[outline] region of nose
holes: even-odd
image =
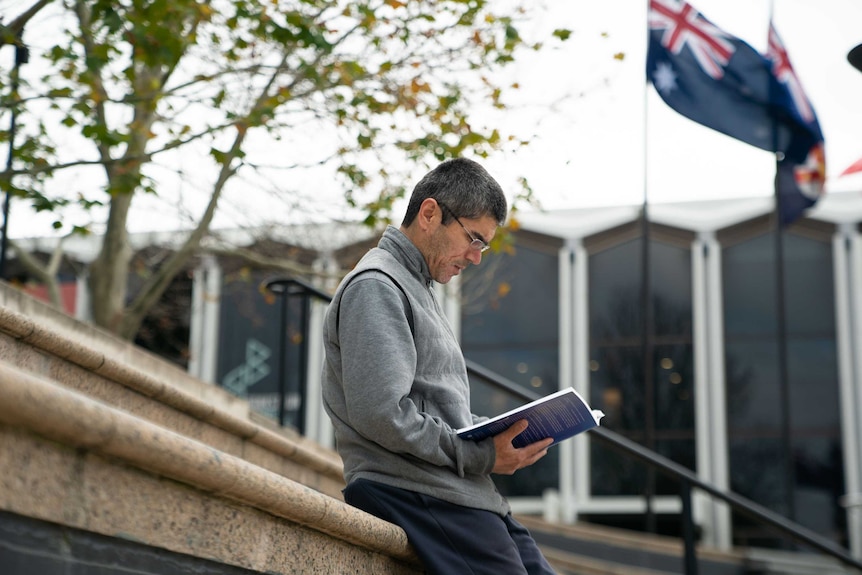
[[[479,265],[481,261],[482,257],[482,252],[468,247],[468,251],[467,258],[468,260],[475,265]]]

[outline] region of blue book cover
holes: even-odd
[[[464,439],[478,441],[497,435],[519,420],[527,419],[530,426],[513,440],[513,446],[520,448],[548,437],[554,437],[554,444],[599,425],[599,421],[604,415],[602,411],[591,409],[584,399],[573,388],[569,387],[490,419],[457,430],[458,436]]]

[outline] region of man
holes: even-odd
[[[432,280],[444,284],[471,264],[478,265],[497,229],[506,220],[507,204],[500,186],[479,164],[467,159],[452,159],[439,165],[416,184],[399,230],[389,225],[376,248],[369,251],[338,288],[328,311],[323,332],[326,355],[323,378],[323,402],[334,426],[337,448],[344,462],[346,502],[402,527],[428,573],[446,575],[473,574],[553,574],[528,531],[513,519],[507,502],[497,491],[489,474],[511,474],[545,456],[550,439],[516,450],[510,441],[527,427],[522,420],[499,435],[477,443],[460,439],[455,430],[478,421],[469,408],[469,387],[463,354],[432,289]]]

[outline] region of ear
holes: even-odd
[[[432,231],[441,224],[442,216],[441,210],[436,201],[432,198],[426,198],[420,205],[419,211],[417,215],[417,222],[420,228],[425,231]]]

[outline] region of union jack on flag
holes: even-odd
[[[776,190],[782,223],[790,223],[814,203],[821,192],[825,170],[822,134],[815,113],[791,65],[786,50],[771,25],[768,57],[760,54],[748,44],[715,26],[689,4],[681,0],[650,0],[648,18],[649,46],[647,60],[647,74],[662,99],[673,109],[691,120],[761,149],[780,153],[777,160]]]
[[[813,109],[791,64],[786,50],[773,24],[770,22],[768,38],[768,46],[767,57],[773,62],[773,73],[780,83],[785,84],[802,119],[806,123],[810,123],[816,120]]]
[[[650,30],[662,30],[661,44],[672,53],[678,55],[684,47],[688,47],[704,72],[714,79],[719,81],[724,73],[724,69],[734,51],[734,44],[727,38],[732,38],[704,18],[688,4],[679,4],[670,0],[655,0],[650,3],[648,22]]]

